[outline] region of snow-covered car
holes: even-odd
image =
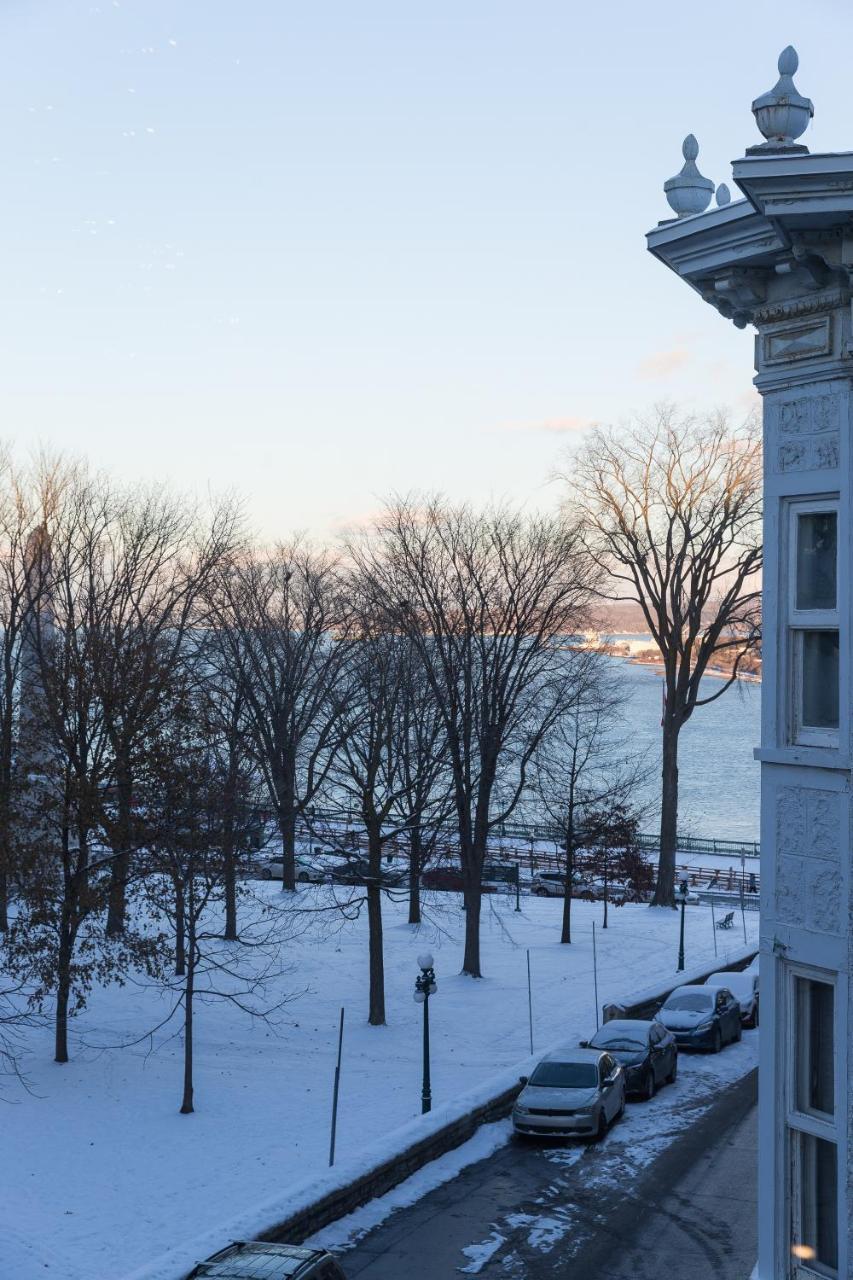
[[[718,971],[707,978],[705,985],[728,988],[739,1002],[741,1020],[743,1027],[756,1027],[759,1021],[759,977],[757,972],[746,970],[742,971]]]
[[[610,881],[606,882],[601,878],[589,879],[577,889],[577,896],[586,900],[595,901],[604,900],[605,892],[609,902],[620,905],[627,901],[632,901],[636,900],[636,894],[630,882]]]
[[[234,1243],[196,1266],[186,1280],[234,1280],[238,1277],[242,1280],[346,1280],[345,1274],[335,1259],[327,1251],[284,1244],[256,1241]]]
[[[715,1053],[720,1051],[724,1044],[741,1040],[740,1003],[728,988],[703,985],[684,985],[673,990],[657,1013],[657,1018],[674,1036],[679,1049],[684,1048],[708,1049]]]
[[[529,1078],[521,1076],[522,1089],[513,1108],[512,1119],[515,1133],[524,1136],[578,1136],[596,1139],[603,1138],[609,1126],[624,1113],[626,1092],[625,1073],[619,1062],[608,1052],[590,1048],[570,1051],[556,1051],[540,1061]]]
[[[301,883],[329,883],[332,879],[332,871],[320,862],[305,855],[297,854],[295,858],[295,870],[296,880]],[[269,859],[258,867],[258,876],[263,879],[282,879],[284,872],[284,863],[281,857]]]
[[[657,1020],[611,1019],[600,1028],[589,1042],[581,1041],[581,1046],[607,1051],[621,1063],[625,1072],[627,1092],[651,1099],[662,1083],[674,1083],[677,1073],[678,1050],[673,1034]]]
[[[531,877],[530,888],[531,893],[540,896],[564,897],[565,877],[564,872],[537,872]],[[573,892],[577,893],[586,882],[585,877],[579,872],[575,871],[572,876]]]

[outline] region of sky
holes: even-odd
[[[796,86],[815,101],[815,120],[804,140],[815,151],[853,149],[848,82],[853,8],[846,0],[756,0],[673,7],[564,0],[310,0],[2,0],[0,7],[0,289],[0,435],[25,454],[43,445],[84,456],[123,480],[167,480],[182,492],[242,493],[258,536],[272,540],[299,530],[330,539],[369,520],[389,493],[428,488],[477,503],[504,497],[541,510],[557,503],[554,464],[592,422],[625,422],[666,398],[697,412],[724,405],[740,416],[752,405],[752,343],[646,253],[643,233],[668,214],[661,183],[679,169],[684,134],[697,134],[701,172],[731,185],[730,161],[759,139],[749,104],[775,83],[777,54],[792,42],[801,56]]]

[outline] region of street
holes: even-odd
[[[519,1144],[513,1141],[411,1206],[397,1212],[340,1258],[351,1280],[438,1280],[458,1274],[528,1278],[576,1275],[587,1280],[648,1280],[669,1274],[699,1280],[748,1280],[756,1258],[756,1070],[701,1107],[694,1099],[667,1108],[666,1090],[650,1104],[631,1104],[628,1123],[616,1127],[600,1147]],[[669,1144],[672,1128],[683,1129]]]

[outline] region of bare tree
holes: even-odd
[[[362,612],[350,624],[355,634],[342,643],[348,658],[333,693],[339,729],[330,780],[341,799],[354,806],[365,832],[367,858],[364,885],[368,922],[369,978],[369,1025],[386,1024],[382,914],[383,852],[401,833],[392,819],[402,791],[400,768],[402,749],[400,731],[400,711],[406,678],[405,641],[375,629],[366,613]]]
[[[112,804],[104,809],[107,837],[114,853],[106,929],[109,935],[118,935],[124,929],[132,852],[137,844],[134,790],[145,761],[146,743],[169,702],[169,688],[184,658],[188,631],[200,623],[198,602],[223,555],[232,551],[239,534],[239,511],[231,501],[217,504],[209,519],[203,518],[195,504],[160,489],[137,489],[115,497],[112,512],[101,533],[96,566],[101,639],[93,654],[93,676],[113,764]]]
[[[31,571],[37,577],[36,604],[28,614],[24,681],[26,700],[18,745],[23,783],[16,804],[18,910],[7,938],[11,972],[33,983],[32,1001],[39,1006],[52,997],[55,1007],[55,1061],[68,1061],[68,1019],[83,1004],[93,980],[119,980],[130,965],[153,966],[155,940],[131,930],[124,939],[103,940],[100,918],[107,901],[110,857],[103,849],[103,803],[115,776],[104,712],[95,675],[108,617],[101,573],[105,534],[116,511],[110,487],[86,475],[81,468],[69,468],[44,507],[47,516],[40,536],[30,547]]]
[[[663,662],[665,691],[662,731],[662,772],[659,864],[654,904],[674,906],[678,800],[678,748],[680,731],[696,709],[718,699],[737,678],[742,661],[760,645],[761,491],[761,445],[755,422],[736,430],[722,413],[703,419],[681,416],[666,406],[649,422],[638,423],[623,431],[597,429],[567,463],[568,510],[585,524],[588,552],[613,583],[611,599],[632,599],[640,605]],[[728,674],[710,694],[701,682],[712,660],[727,662]]]
[[[0,452],[0,933],[8,929],[8,896],[10,876],[14,878],[17,866],[13,824],[16,782],[21,783],[20,770],[27,768],[19,750],[22,727],[26,737],[27,715],[34,710],[28,703],[38,678],[34,662],[27,670],[26,641],[31,611],[38,606],[40,583],[40,544],[43,534],[46,502],[50,502],[50,486],[48,479],[54,469],[45,464],[40,485],[35,477],[19,474],[6,450]]]
[[[561,713],[536,756],[536,787],[540,804],[546,816],[561,832],[562,873],[564,877],[561,943],[571,944],[571,910],[578,852],[599,842],[603,818],[615,808],[627,807],[634,799],[647,771],[619,731],[623,722],[626,694],[615,673],[613,661],[594,648],[576,650],[573,657],[574,682]]]
[[[209,719],[206,696],[199,690],[185,687],[172,706],[169,720],[161,728],[152,754],[146,796],[149,818],[149,844],[153,868],[165,876],[173,892],[164,894],[161,875],[149,875],[144,883],[151,911],[166,918],[172,935],[173,977],[163,980],[175,999],[157,1031],[180,1015],[184,1064],[181,1114],[194,1112],[194,1054],[195,1018],[198,1005],[215,1000],[228,1002],[256,1018],[267,1019],[286,1001],[285,995],[269,996],[268,989],[284,972],[280,964],[283,912],[264,910],[260,903],[246,923],[239,947],[223,937],[216,923],[225,896],[228,877],[227,847],[233,836],[233,798],[228,794],[230,757],[223,749],[220,727]]]
[[[463,972],[480,978],[480,915],[483,867],[490,832],[508,818],[523,792],[537,748],[559,713],[565,691],[565,643],[586,624],[598,570],[584,551],[577,528],[556,520],[524,516],[502,506],[479,512],[432,497],[420,503],[410,499],[389,507],[372,540],[354,554],[393,626],[414,643],[439,709],[447,746],[463,880],[466,921]],[[500,765],[503,784],[499,801],[494,787]]]
[[[421,924],[420,878],[428,864],[436,858],[447,838],[447,828],[453,818],[453,794],[445,732],[441,711],[417,652],[413,648],[409,661],[409,671],[400,706],[400,791],[397,806],[398,820],[408,848],[409,890],[409,924]]]
[[[337,732],[336,713],[331,696],[344,654],[333,637],[342,615],[335,562],[324,553],[316,553],[298,542],[279,546],[267,557],[256,554],[234,558],[220,574],[210,595],[211,643],[218,647],[220,662],[228,664],[239,681],[253,755],[263,778],[278,823],[283,857],[282,890],[295,889],[295,848],[297,820],[307,816],[326,777],[331,759],[330,748]]]

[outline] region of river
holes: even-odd
[[[679,831],[684,835],[755,841],[759,839],[759,767],[753,758],[753,750],[760,742],[761,683],[738,681],[708,706],[698,707],[681,732],[679,751]],[[628,696],[624,714],[624,732],[634,749],[647,754],[651,770],[649,782],[650,796],[658,794],[660,757],[661,677],[653,668],[636,665],[622,659],[611,659]],[[710,676],[703,682],[702,695],[709,696],[720,689],[722,680]],[[642,829],[655,830],[656,818],[644,819]]]

